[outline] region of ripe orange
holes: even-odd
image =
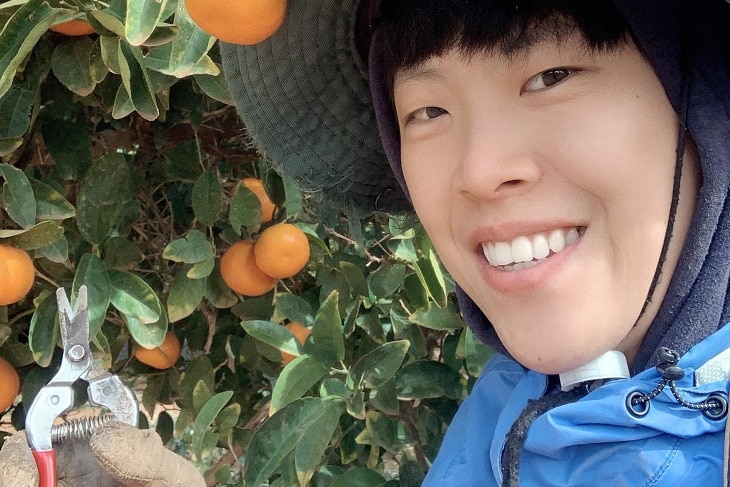
[[[135,353],[135,357],[141,362],[157,369],[167,369],[173,366],[179,358],[181,354],[181,346],[179,341],[175,334],[171,332],[167,332],[164,341],[160,346],[153,349],[148,349],[140,346]]]
[[[272,226],[263,231],[256,242],[254,249],[256,263],[261,270],[268,275],[279,279],[295,276],[306,264],[310,255],[310,249],[308,240],[304,232],[294,225],[287,223],[280,223]]]
[[[50,27],[50,30],[56,32],[69,36],[80,36],[92,34],[95,32],[92,26],[87,21],[83,20],[74,19]]]
[[[0,412],[6,411],[13,403],[20,390],[20,380],[17,372],[13,366],[6,360],[0,357]]]
[[[262,223],[266,223],[272,220],[276,207],[269,197],[261,180],[254,178],[245,178],[241,181],[247,188],[257,196],[260,202],[262,211]]]
[[[0,284],[0,305],[6,305],[15,303],[19,301],[29,292],[33,285],[35,277],[35,270],[32,259],[26,251],[4,244],[0,245]]]
[[[287,0],[185,0],[185,6],[192,20],[206,33],[223,41],[236,44],[251,45],[263,41],[272,35],[281,25],[286,13]]]
[[[261,271],[257,265],[254,255],[254,243],[250,240],[243,240],[235,243],[223,253],[220,263],[221,276],[226,283],[233,291],[246,296],[259,296],[264,294],[274,288],[277,280]]]
[[[295,322],[291,322],[284,326],[295,336],[295,337],[299,343],[303,345],[307,338],[311,333],[311,329],[302,325],[302,324]],[[282,358],[281,364],[285,366],[295,359],[296,357],[293,355],[285,352],[281,352]]]

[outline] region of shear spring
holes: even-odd
[[[104,424],[115,419],[114,414],[103,414],[105,415],[76,419],[72,420],[53,426],[51,430],[51,437],[52,443],[57,443],[69,440],[86,440],[100,427]]]

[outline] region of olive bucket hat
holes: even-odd
[[[356,39],[365,38],[356,32],[356,27],[368,24],[358,22],[358,0],[290,0],[284,23],[270,39],[252,46],[221,44],[225,72],[233,98],[251,136],[280,171],[295,180],[303,189],[315,192],[326,204],[362,215],[376,211],[395,212],[406,210],[409,206],[400,186],[393,176],[378,135],[367,77],[367,65],[364,51],[358,48]]]
[[[285,24],[269,39],[252,47],[221,44],[224,68],[237,109],[250,133],[280,170],[306,189],[318,192],[327,203],[362,214],[379,211],[396,212],[410,208],[400,166],[400,141],[378,57],[379,35],[370,36],[380,0],[291,0]],[[682,115],[682,128],[692,136],[700,156],[703,182],[691,228],[670,287],[633,363],[636,372],[654,364],[659,347],[667,346],[682,354],[730,320],[730,104],[730,77],[726,68],[730,45],[730,4],[724,0],[613,0],[631,27],[632,33],[658,75],[675,110]],[[457,295],[462,315],[477,337],[499,351],[506,352],[488,318],[457,285]],[[382,0],[389,10],[421,4],[430,0]],[[671,214],[667,234],[671,238]]]

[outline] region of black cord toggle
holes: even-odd
[[[668,384],[672,394],[679,404],[689,409],[701,411],[707,417],[714,420],[723,419],[728,413],[728,403],[726,398],[718,394],[713,394],[703,401],[695,403],[688,402],[681,395],[674,382],[685,377],[685,371],[677,365],[679,361],[679,354],[675,351],[662,346],[658,351],[659,359],[656,369],[662,376],[660,383],[650,392],[646,394],[636,391],[629,395],[626,402],[627,408],[631,414],[637,417],[644,417],[649,411],[649,402],[660,394]]]

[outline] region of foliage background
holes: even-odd
[[[419,486],[437,450],[446,426],[491,352],[464,327],[456,308],[451,280],[442,269],[425,234],[411,218],[374,215],[359,221],[315,204],[316,196],[299,193],[294,183],[273,172],[245,134],[226,89],[215,40],[198,29],[188,16],[181,0],[10,0],[0,4],[0,178],[3,182],[0,216],[0,241],[26,249],[33,256],[38,278],[32,291],[21,303],[0,308],[0,353],[19,369],[23,393],[2,421],[21,430],[27,405],[55,372],[60,360],[54,290],[63,285],[74,295],[82,284],[88,285],[96,359],[119,375],[140,393],[142,409],[168,446],[197,464],[209,485]],[[245,298],[229,291],[217,268],[221,252],[238,239],[256,237],[262,228],[259,200],[238,181],[250,176],[261,178],[280,209],[273,223],[290,220],[307,232],[313,252],[308,266],[297,276],[279,282],[275,290],[259,298]],[[134,348],[158,346],[169,329],[183,342],[183,357],[170,370],[158,371],[134,360]],[[97,33],[70,38],[47,30],[50,26],[74,18],[88,19]],[[312,335],[302,347],[283,325],[294,320],[313,328]],[[282,368],[281,350],[300,356]]]

